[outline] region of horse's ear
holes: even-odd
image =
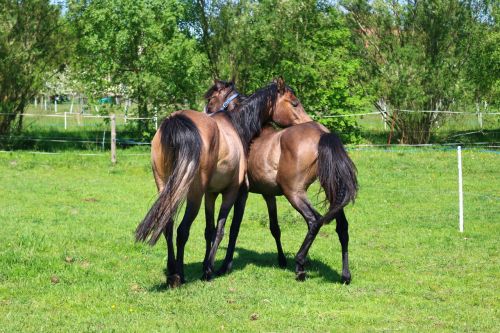
[[[231,77],[230,82],[231,85],[234,85],[235,84],[236,76],[234,73]]]
[[[279,94],[284,94],[285,92],[286,87],[284,79],[281,76],[276,79],[276,82]]]
[[[214,78],[214,86],[218,89],[220,89],[224,87],[224,82],[218,79],[219,78]]]

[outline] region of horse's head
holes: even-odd
[[[208,89],[204,96],[207,102],[204,111],[205,113],[210,114],[214,113],[221,110],[226,109],[228,105],[234,98],[238,96],[238,93],[235,88],[234,82],[230,81],[228,82],[216,79],[213,86]]]
[[[277,96],[271,117],[274,122],[281,126],[286,127],[294,125],[312,121],[311,117],[306,113],[300,101],[296,96],[292,89],[285,84],[284,80],[281,77],[275,80],[277,87]]]

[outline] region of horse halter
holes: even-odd
[[[232,101],[239,96],[239,93],[236,92],[225,101],[222,106],[218,111],[226,111],[227,108]]]

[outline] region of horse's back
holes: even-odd
[[[193,184],[201,190],[205,189],[209,182],[217,163],[218,139],[219,134],[217,124],[209,117],[205,114],[192,110],[181,110],[173,113],[163,121],[167,121],[173,117],[181,115],[192,121],[200,136],[202,144],[200,156],[199,172]],[[155,135],[151,143],[151,155],[152,167],[156,183],[159,191],[163,189],[164,184],[172,171],[172,165],[169,164],[169,159],[165,155],[168,150],[163,147],[161,138],[162,134],[162,126],[160,126]]]

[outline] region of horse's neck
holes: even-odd
[[[230,112],[234,111],[234,110],[248,97],[244,95],[240,95],[232,101],[228,106],[227,111]]]

